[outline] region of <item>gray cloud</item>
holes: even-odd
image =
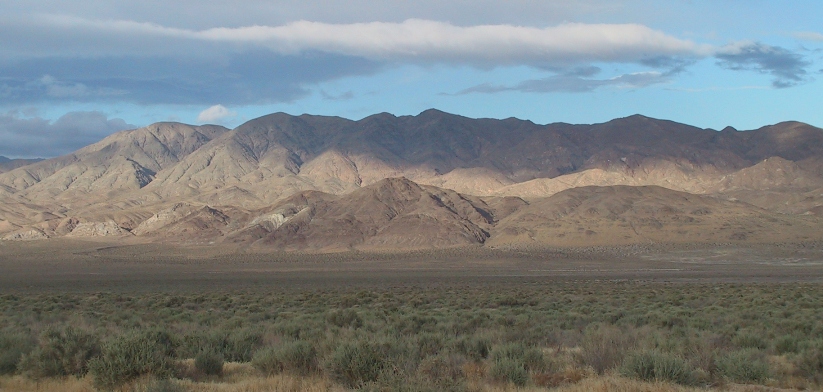
[[[802,56],[779,47],[751,43],[731,45],[722,48],[674,36],[641,24],[605,23],[583,16],[626,12],[625,5],[643,1],[563,0],[513,0],[505,2],[486,0],[391,2],[376,0],[334,0],[322,6],[298,1],[248,0],[240,8],[228,0],[124,1],[104,8],[77,0],[4,3],[0,23],[0,103],[6,107],[45,102],[126,102],[142,104],[239,105],[290,102],[308,95],[318,83],[348,76],[369,75],[400,63],[463,65],[488,68],[524,65],[548,70],[557,75],[512,86],[476,86],[477,92],[506,91],[585,92],[608,86],[641,87],[664,82],[699,60],[716,57],[727,70],[754,70],[774,76],[774,87],[788,87],[804,81],[808,64]],[[590,64],[637,63],[653,71],[602,80],[594,77],[600,69]],[[570,20],[587,20],[591,23],[566,23]]]
[[[103,113],[94,111],[90,112],[70,112],[53,121],[37,116],[29,116],[22,112],[16,110],[0,115],[0,155],[18,158],[52,157],[65,154],[95,142],[110,134],[120,130],[131,129],[136,127],[118,118],[109,118]]]
[[[323,90],[320,90],[320,94],[323,99],[333,101],[341,101],[350,100],[354,98],[354,93],[351,91],[347,91],[343,93],[337,95],[331,94]]]
[[[774,88],[784,88],[791,87],[806,81],[807,72],[805,68],[812,64],[799,54],[777,46],[772,46],[760,43],[746,42],[726,46],[714,56],[719,60],[718,64],[724,68],[737,71],[742,70],[751,70],[774,76],[772,84]]]
[[[20,104],[60,101],[91,102],[105,100],[113,100],[143,104],[184,104],[211,105],[215,102],[231,105],[253,104],[291,101],[312,93],[307,85],[350,75],[359,75],[377,72],[383,66],[376,62],[360,58],[315,52],[309,52],[294,56],[284,56],[262,50],[239,53],[230,57],[217,56],[211,59],[195,57],[115,57],[69,58],[54,57],[23,60],[0,65],[0,97],[2,101]]]
[[[266,24],[281,24],[296,20],[314,20],[329,23],[352,23],[373,21],[377,20],[399,22],[410,18],[448,20],[460,25],[508,23],[523,25],[535,25],[554,24],[570,20],[580,20],[589,16],[626,12],[633,14],[634,10],[627,10],[627,3],[644,3],[639,0],[508,0],[504,2],[497,0],[426,0],[404,1],[366,0],[326,0],[321,3],[296,0],[243,0],[241,4],[234,0],[154,0],[109,2],[105,6],[85,0],[39,0],[26,2],[4,2],[4,13],[8,15],[55,14],[78,15],[105,20],[129,19],[196,29],[215,27],[215,21],[223,26],[244,26]]]
[[[457,93],[457,95],[476,93],[494,93],[512,91],[535,93],[545,93],[556,92],[577,93],[590,92],[603,87],[632,88],[641,88],[670,81],[670,76],[657,72],[645,72],[625,74],[609,79],[597,79],[587,78],[593,74],[582,75],[573,72],[550,76],[546,78],[523,81],[513,86],[504,86],[485,84],[471,87]]]

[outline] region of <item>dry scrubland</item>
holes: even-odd
[[[133,391],[266,391],[270,390],[473,391],[543,390],[548,387],[563,391],[683,391],[708,389],[754,391],[778,388],[819,390],[823,384],[823,287],[818,283],[789,284],[759,283],[674,284],[650,282],[558,281],[549,283],[507,284],[398,285],[367,287],[235,289],[202,287],[199,291],[172,292],[8,292],[0,295],[0,390]]]

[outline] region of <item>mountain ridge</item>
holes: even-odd
[[[447,226],[471,243],[485,244],[490,227],[479,218],[468,219],[427,200],[441,196],[462,206],[499,203],[507,198],[542,201],[564,191],[585,187],[654,186],[734,202],[738,200],[775,213],[818,216],[823,204],[823,130],[804,123],[784,122],[749,131],[703,129],[670,121],[635,115],[597,124],[540,124],[518,119],[473,119],[432,109],[415,116],[395,116],[384,112],[356,120],[329,116],[273,114],[253,119],[231,130],[219,126],[161,123],[118,133],[68,155],[33,163],[0,174],[0,238],[38,238],[89,233],[162,237],[162,229],[184,242],[185,236],[211,242],[231,234],[235,239],[261,236],[250,243],[291,248],[275,221],[272,208],[302,192],[322,191],[327,204],[311,207],[322,216],[344,216],[342,211],[323,209],[344,202],[328,198],[345,198],[393,178],[405,178],[407,189],[417,189],[419,215],[436,216],[429,230],[453,237],[438,224]],[[351,232],[387,230],[384,235],[340,242],[340,248],[408,246],[429,241],[405,239],[385,221],[373,220],[373,226],[350,226]],[[144,223],[176,205],[189,206],[176,224],[149,230]],[[290,227],[310,237],[335,237],[309,221],[303,225]],[[267,226],[239,228],[240,221],[272,215]],[[413,224],[421,224],[418,218],[406,217]],[[452,239],[435,246],[452,246]],[[326,249],[329,244],[308,246]],[[354,209],[355,199],[345,204]]]

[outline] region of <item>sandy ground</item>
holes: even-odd
[[[373,286],[475,284],[548,284],[559,281],[592,280],[621,280],[683,283],[696,282],[796,282],[823,283],[823,243],[755,245],[638,245],[622,247],[607,247],[501,250],[481,247],[395,253],[346,252],[333,254],[263,253],[223,247],[175,247],[167,245],[68,240],[49,240],[28,242],[0,242],[0,292],[57,291],[184,291],[210,289],[284,288]]]

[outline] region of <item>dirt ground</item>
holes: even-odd
[[[193,291],[207,289],[289,288],[473,284],[547,284],[580,280],[619,280],[683,283],[698,282],[731,282],[766,283],[789,282],[823,283],[823,243],[751,245],[716,244],[710,245],[637,245],[618,247],[527,249],[492,249],[481,247],[395,253],[374,253],[348,252],[328,254],[266,253],[226,247],[180,247],[152,244],[67,240],[48,240],[27,242],[0,241],[0,292],[81,291],[139,292],[144,291]]]

